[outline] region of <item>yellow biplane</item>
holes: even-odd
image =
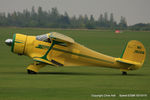
[[[121,70],[123,75],[127,75],[127,71],[139,69],[143,64],[145,59],[146,53],[145,49],[142,43],[136,40],[131,40],[127,45],[122,54],[120,58],[117,58],[105,55],[92,50],[74,41],[74,39],[56,32],[52,32],[42,35],[35,36],[31,36],[20,34],[18,33],[13,35],[13,39],[8,39],[4,42],[8,45],[11,46],[11,51],[20,55],[26,55],[30,57],[34,60],[34,63],[30,64],[27,68],[28,73],[31,74],[36,74],[39,70],[41,68],[45,66],[45,65],[62,66],[93,66],[104,67],[120,69]]]

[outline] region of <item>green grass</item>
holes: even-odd
[[[150,32],[141,32],[125,31],[120,34],[116,34],[112,31],[94,30],[67,30],[47,29],[25,28],[0,28],[0,100],[126,100],[130,99],[135,100],[150,100]],[[85,67],[87,66],[79,67],[58,67],[46,66],[45,68],[41,69],[39,74],[35,75],[28,75],[26,72],[26,68],[29,64],[33,62],[32,59],[25,56],[19,56],[11,52],[9,47],[4,44],[4,40],[8,38],[12,38],[13,33],[22,33],[30,35],[34,35],[43,34],[52,31],[60,32],[73,38],[78,42],[92,49],[105,54],[116,57],[120,57],[126,43],[130,40],[138,40],[142,42],[145,46],[147,50],[147,55],[146,60],[144,65],[141,69],[134,71],[130,71],[127,76],[122,76],[120,71],[115,69],[111,69],[94,67]],[[119,94],[147,94],[147,97],[127,97],[123,98],[119,97]],[[102,95],[107,94],[107,95],[115,93],[116,97],[92,97],[91,94],[97,94]]]

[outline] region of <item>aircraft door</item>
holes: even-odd
[[[48,55],[52,55],[50,54],[51,52],[51,51],[53,44],[50,38],[48,38],[47,34],[42,35],[36,36],[36,40],[34,42],[34,50],[36,53],[36,55],[40,58],[47,60],[50,60],[51,57],[47,57],[47,55]]]

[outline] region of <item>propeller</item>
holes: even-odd
[[[13,40],[11,39],[7,39],[5,40],[5,44],[7,44],[9,46],[11,46],[13,42]]]

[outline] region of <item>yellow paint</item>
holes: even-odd
[[[76,49],[73,49],[72,52],[75,53],[80,54],[80,50]],[[72,58],[77,59],[80,57],[77,55],[72,55]]]
[[[133,40],[129,42],[124,53],[123,57],[122,58],[124,59],[133,61],[137,62],[144,63],[144,60],[146,55],[146,51],[143,44],[140,42],[136,40]]]
[[[45,63],[37,63],[35,60],[35,62],[31,64],[26,68],[29,70],[31,70],[35,72],[38,72],[39,70],[40,69],[46,65]]]
[[[13,52],[16,53],[20,54],[24,54],[24,50],[26,42],[26,40],[27,36],[22,34],[16,34],[15,40],[14,43],[14,47]]]
[[[35,61],[41,63],[38,65],[34,64],[28,65],[28,69],[38,72],[39,69],[45,66],[45,64],[48,64],[56,66],[93,66],[104,67],[120,69],[122,71],[126,71],[139,69],[143,64],[145,59],[146,53],[145,49],[142,43],[138,41],[134,40],[130,41],[127,45],[127,46],[121,58],[117,58],[105,55],[101,53],[92,50],[76,42],[71,38],[67,36],[54,32],[41,36],[29,36],[20,34],[16,34],[14,41],[19,41],[17,42],[19,43],[15,42],[13,47],[13,52],[20,54],[20,53],[26,55],[30,57]]]

